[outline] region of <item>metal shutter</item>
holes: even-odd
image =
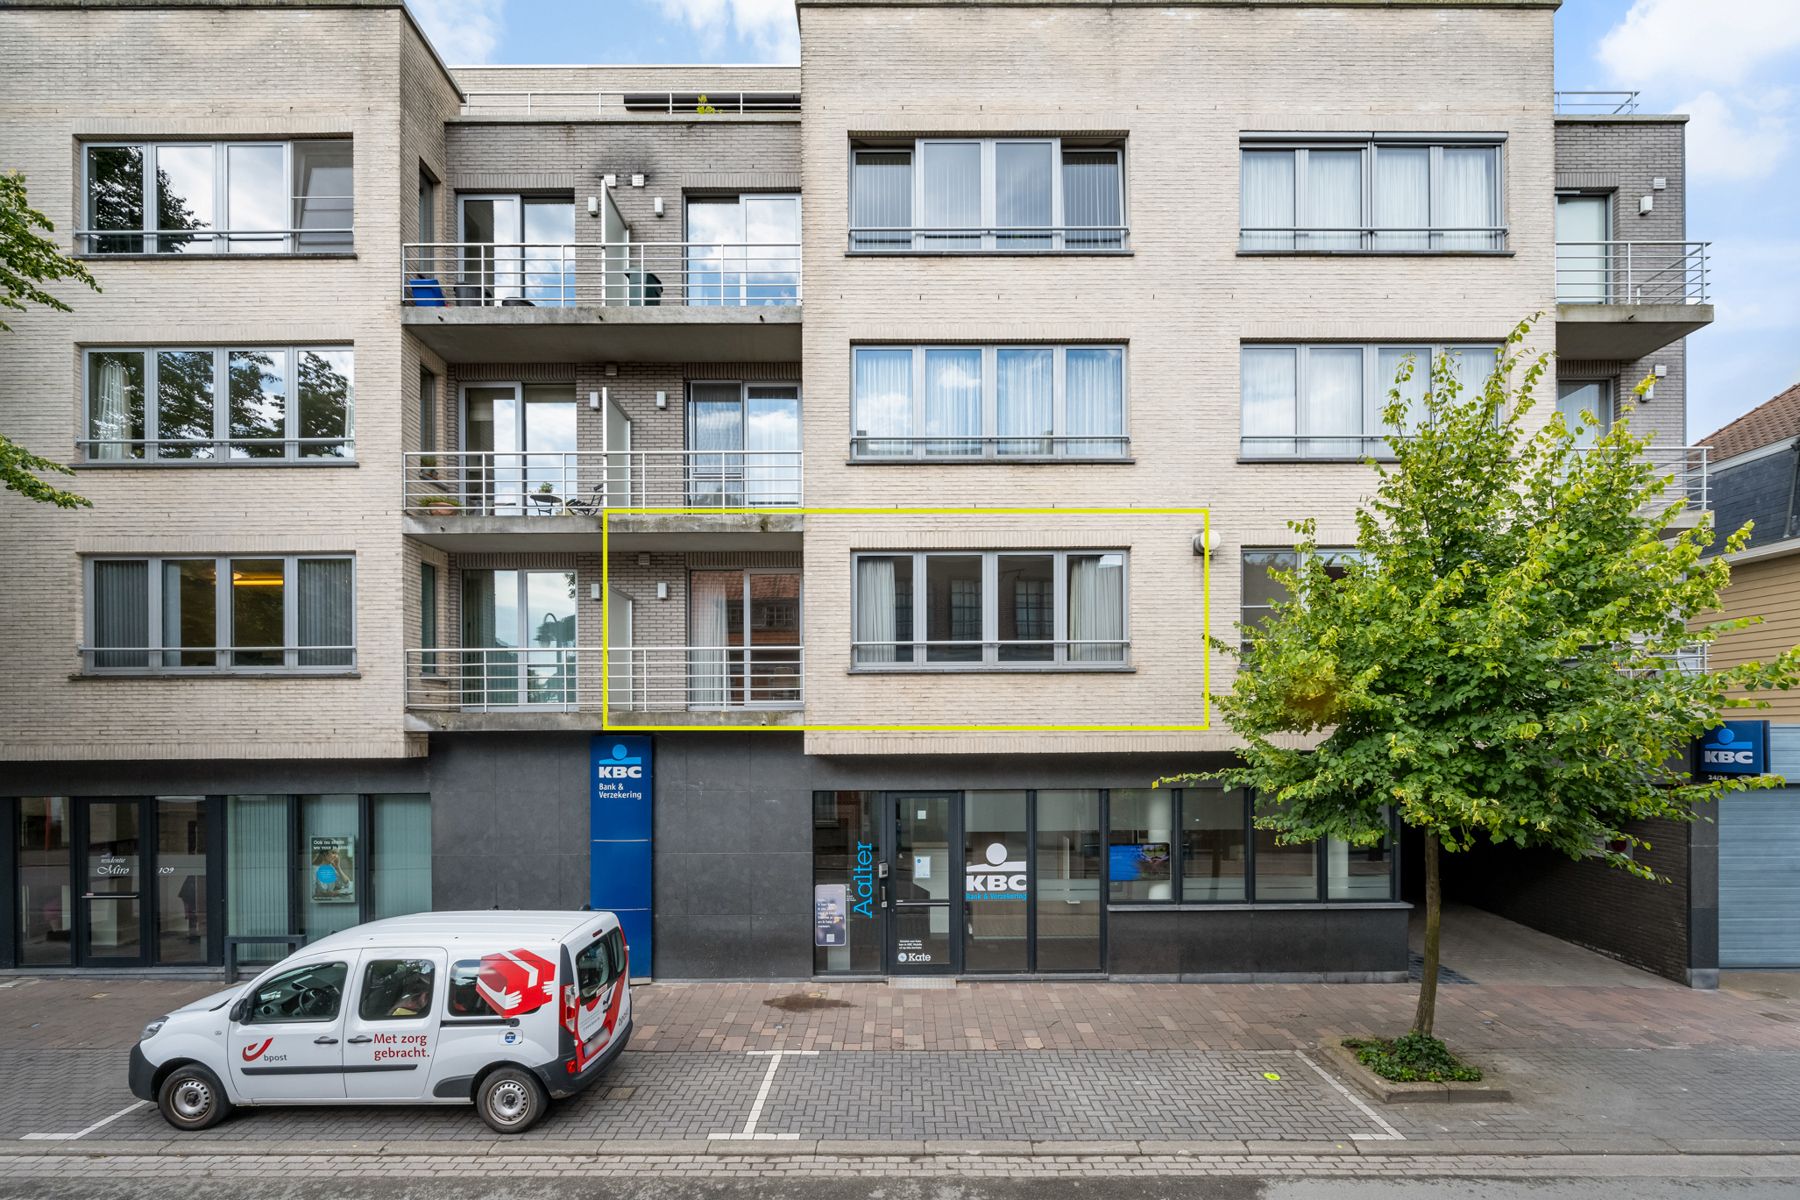
[[[1730,796],[1721,801],[1717,815],[1719,842],[1719,914],[1720,966],[1729,968],[1800,967],[1800,790],[1799,786]],[[1771,729],[1771,770],[1800,783],[1800,727],[1788,726]]]

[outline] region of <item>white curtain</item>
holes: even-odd
[[[1065,227],[1075,231],[1065,234],[1064,246],[1068,249],[1117,249],[1122,247],[1124,238],[1119,153],[1113,150],[1077,151],[1065,148],[1062,155],[1063,219]]]
[[[927,455],[972,455],[981,453],[982,403],[982,352],[978,349],[928,350],[925,355],[925,394],[924,417]]]
[[[1124,455],[1123,351],[1115,348],[1072,348],[1067,351],[1065,364],[1066,432],[1071,437],[1092,437],[1091,441],[1072,441],[1065,443],[1065,452],[1072,455],[1095,457]]]
[[[352,562],[347,559],[300,559],[298,563],[298,637],[300,666],[350,666],[354,660],[354,649],[303,649],[309,646],[350,647],[353,642],[353,613]]]
[[[1245,346],[1241,352],[1240,410],[1244,453],[1250,456],[1292,454],[1296,450],[1294,441],[1297,376],[1297,352],[1294,348]]]
[[[855,351],[853,372],[854,406],[853,428],[856,440],[852,449],[856,456],[881,457],[908,454],[913,450],[913,350],[863,348]]]
[[[1303,454],[1324,457],[1348,457],[1364,453],[1361,442],[1363,407],[1363,351],[1361,347],[1316,346],[1307,350],[1306,382],[1298,404],[1298,432],[1303,438],[1300,448]]]
[[[728,618],[729,605],[742,602],[742,575],[735,572],[694,572],[690,577],[690,635],[694,648],[687,653],[688,703],[693,708],[724,708],[728,701]]]
[[[923,227],[935,230],[979,230],[981,226],[981,145],[977,142],[927,142],[922,145]],[[923,239],[923,249],[980,249],[983,240],[979,231],[969,235],[926,234]]]
[[[1053,403],[1054,351],[1049,348],[1000,349],[996,353],[997,378],[996,382],[998,455],[1047,455],[1055,452],[1055,444],[1048,439],[1053,435]]]
[[[1409,434],[1415,431],[1423,419],[1432,363],[1430,346],[1382,346],[1378,351],[1376,384],[1378,393],[1369,398],[1374,412],[1366,427],[1372,432],[1378,429],[1388,432],[1379,418],[1390,400],[1389,392],[1398,387],[1406,407],[1406,415],[1399,432]],[[1397,378],[1403,364],[1409,355],[1413,360],[1412,375],[1405,383],[1398,383]]]
[[[1081,662],[1123,662],[1125,655],[1124,572],[1122,555],[1071,555],[1068,561],[1068,616],[1069,660]]]
[[[126,373],[123,363],[109,359],[99,363],[94,407],[91,417],[94,437],[104,439],[124,439],[131,435],[126,390]],[[90,457],[104,461],[116,461],[137,456],[142,447],[127,445],[118,440],[111,440],[90,448]]]
[[[1468,402],[1479,396],[1485,389],[1489,380],[1498,368],[1494,347],[1472,347],[1450,347],[1443,352],[1449,361],[1451,371],[1461,387],[1459,395],[1461,400]]]
[[[856,581],[856,616],[854,638],[858,643],[889,643],[858,646],[854,657],[857,663],[886,663],[898,661],[899,649],[894,643],[898,635],[895,561],[890,558],[863,557],[857,560]]]
[[[1295,152],[1290,150],[1274,151],[1245,150],[1241,156],[1241,188],[1240,217],[1242,229],[1290,229],[1296,224],[1295,191]],[[1245,250],[1291,250],[1296,244],[1292,232],[1246,232],[1241,235],[1241,248]]]
[[[853,246],[858,249],[907,248],[911,246],[913,184],[911,152],[901,151],[858,151],[854,159],[854,174],[851,201],[851,226],[859,231],[884,230],[888,232],[860,232],[853,235]]]
[[[1499,225],[1497,187],[1498,147],[1448,147],[1442,150],[1442,167],[1439,180],[1436,224],[1452,228],[1489,227]],[[1483,232],[1439,234],[1436,248],[1455,250],[1482,250],[1503,248],[1499,234]]]
[[[1375,174],[1373,190],[1373,223],[1381,232],[1375,233],[1373,248],[1380,250],[1424,250],[1429,248],[1431,218],[1430,201],[1430,149],[1426,147],[1382,147],[1375,150]]]
[[[1306,208],[1301,224],[1310,229],[1336,231],[1303,235],[1298,248],[1316,250],[1356,250],[1362,247],[1362,151],[1312,150],[1307,152],[1306,181]]]
[[[743,410],[741,384],[693,383],[690,387],[689,416],[691,457],[686,490],[690,503],[738,506],[742,504],[743,438]]]

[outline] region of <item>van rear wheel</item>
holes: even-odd
[[[177,1068],[166,1077],[158,1091],[158,1110],[169,1124],[182,1131],[200,1131],[216,1125],[230,1113],[232,1106],[216,1076],[204,1067],[193,1063]]]
[[[515,1067],[502,1067],[486,1076],[477,1092],[476,1107],[481,1117],[492,1129],[501,1134],[515,1134],[524,1132],[540,1121],[548,1106],[548,1097],[540,1081],[529,1071]]]

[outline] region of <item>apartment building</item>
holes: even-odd
[[[1558,406],[1614,420],[1641,374],[1665,367],[1641,412],[1679,483],[1704,502],[1703,458],[1684,447],[1681,338],[1709,322],[1702,247],[1684,243],[1680,118],[1557,112],[1550,0],[1373,5],[800,0],[800,67],[445,67],[395,0],[288,5],[21,0],[0,6],[0,152],[107,290],[19,321],[0,365],[0,429],[75,466],[92,511],[43,512],[6,497],[3,647],[14,663],[0,727],[0,966],[218,969],[371,917],[422,908],[598,905],[621,911],[637,974],[666,978],[938,975],[1401,980],[1407,971],[1405,847],[1281,846],[1253,827],[1254,796],[1152,782],[1230,763],[1235,741],[1206,705],[1234,668],[1207,645],[1264,612],[1296,518],[1317,518],[1323,546],[1347,545],[1382,442],[1378,406],[1403,358],[1448,351],[1473,379],[1520,316],[1548,312],[1530,348],[1560,351]]]

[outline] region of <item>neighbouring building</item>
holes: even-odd
[[[0,497],[0,649],[11,663],[0,722],[0,968],[217,968],[258,960],[361,919],[426,908],[596,905],[620,910],[640,976],[760,978],[934,974],[1189,979],[1405,979],[1409,881],[1396,845],[1283,847],[1253,828],[1254,796],[1151,782],[1230,763],[1235,743],[1204,703],[1234,669],[1207,644],[1266,611],[1298,517],[1317,517],[1323,546],[1350,543],[1388,386],[1403,358],[1447,351],[1476,376],[1520,317],[1546,311],[1527,351],[1559,350],[1557,407],[1655,430],[1652,452],[1703,506],[1706,451],[1685,446],[1683,338],[1711,321],[1704,244],[1685,241],[1682,118],[1637,114],[1632,98],[1552,91],[1552,0],[1059,2],[800,0],[799,67],[445,67],[396,0],[299,3],[7,0],[0,8],[0,156],[106,288],[17,318],[0,360],[0,430],[74,466],[93,510],[63,513]]]

